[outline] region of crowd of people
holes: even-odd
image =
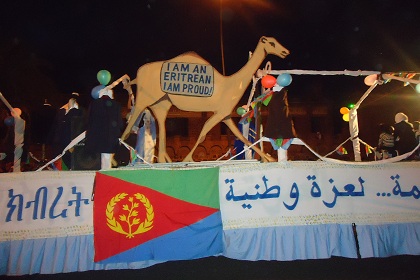
[[[131,152],[125,147],[119,144],[119,139],[124,128],[125,117],[129,117],[130,106],[124,109],[114,97],[110,84],[109,88],[104,87],[99,91],[91,93],[93,98],[86,108],[79,103],[79,93],[73,92],[66,103],[56,110],[46,99],[42,106],[34,106],[33,110],[22,109],[21,114],[17,117],[24,122],[24,136],[22,140],[21,155],[17,159],[16,152],[16,118],[12,116],[10,111],[0,103],[0,173],[27,171],[33,171],[46,165],[45,169],[56,170],[91,170],[108,169],[128,164],[130,160]],[[135,147],[136,153],[143,158],[136,158],[136,162],[143,160],[153,162],[154,139],[149,139],[154,133],[154,120],[150,113],[146,110],[138,119],[132,130],[132,133],[126,141],[130,146]],[[71,142],[85,132],[85,137],[72,147]],[[47,163],[56,158],[51,164]],[[30,148],[36,149],[36,153]]]
[[[20,168],[14,165],[16,161],[20,161],[21,171],[31,171],[45,161],[47,156],[58,155],[72,139],[74,127],[74,120],[78,117],[83,119],[84,109],[79,107],[77,100],[80,94],[73,92],[70,97],[68,103],[57,109],[55,108],[45,99],[44,103],[40,106],[35,105],[29,109],[26,107],[22,107],[20,116],[14,117],[9,113],[7,108],[0,106],[1,111],[0,136],[0,172],[19,172],[13,169]],[[22,152],[19,159],[16,155],[17,133],[15,128],[17,119],[23,122],[23,130]],[[40,148],[40,154],[35,155],[31,151],[35,145]],[[62,161],[68,163],[70,159],[68,154],[64,154]],[[61,168],[61,166],[56,167]]]

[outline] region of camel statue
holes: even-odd
[[[280,44],[276,39],[262,36],[252,56],[240,70],[231,76],[224,76],[218,72],[205,60],[192,51],[178,56],[170,60],[148,63],[139,68],[135,79],[126,84],[126,88],[135,83],[137,88],[135,107],[127,126],[121,137],[122,141],[127,138],[136,120],[142,111],[149,106],[158,122],[159,133],[158,162],[172,162],[166,151],[166,134],[165,121],[170,108],[173,105],[184,111],[203,112],[213,112],[212,116],[206,121],[194,146],[183,161],[188,163],[193,161],[192,155],[199,144],[203,142],[208,132],[221,121],[225,123],[235,136],[248,146],[253,144],[245,139],[230,116],[233,110],[240,100],[251,81],[254,74],[268,54],[272,54],[284,59],[290,52]],[[251,146],[253,150],[260,155],[263,162],[275,161],[272,157],[264,153],[257,146]]]

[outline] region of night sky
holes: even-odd
[[[285,60],[271,56],[266,59],[271,61],[274,69],[338,70],[413,71],[420,71],[420,22],[416,0],[400,1],[385,0],[353,1],[328,0],[318,1],[294,0],[185,0],[69,1],[18,0],[2,3],[0,22],[0,91],[13,102],[42,99],[52,93],[67,96],[74,91],[90,97],[90,90],[97,85],[96,74],[101,68],[110,71],[114,80],[127,73],[134,80],[137,68],[148,62],[169,59],[186,51],[195,51],[212,64],[218,71],[222,73],[220,11],[223,16],[222,24],[226,75],[230,75],[239,70],[248,60],[248,52],[254,50],[261,36],[272,36],[292,52]],[[289,97],[304,100],[323,98],[334,98],[339,102],[356,101],[366,88],[362,78],[294,76]]]
[[[88,102],[92,88],[99,84],[96,78],[97,72],[102,69],[110,71],[114,80],[127,73],[134,80],[138,68],[148,62],[168,59],[188,51],[195,51],[222,73],[221,42],[221,27],[222,23],[226,75],[231,75],[240,69],[248,60],[248,52],[254,50],[261,36],[274,37],[292,53],[285,59],[269,56],[266,61],[271,61],[275,70],[294,69],[339,71],[346,70],[367,70],[387,72],[413,71],[420,72],[420,18],[417,0],[182,0],[29,0],[10,0],[0,2],[0,90],[14,107],[41,105],[46,97],[57,108],[65,103],[73,92],[79,92]],[[368,87],[363,82],[363,77],[295,76],[289,90],[289,100],[303,102],[322,102],[331,99],[337,108],[349,103],[355,103]],[[405,87],[399,82],[394,81],[375,90],[374,94],[417,94],[410,86]],[[391,270],[405,272],[407,268],[382,265]],[[297,272],[311,272],[297,263]],[[115,94],[128,95],[119,85]],[[343,267],[343,271],[349,271],[355,266]],[[366,266],[366,271],[375,272],[370,266]],[[261,273],[261,263],[255,263]],[[149,270],[138,270],[139,274]]]

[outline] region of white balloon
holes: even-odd
[[[378,75],[376,74],[371,74],[373,75],[366,76],[364,80],[364,83],[368,86],[372,86],[378,78]]]

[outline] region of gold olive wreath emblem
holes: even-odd
[[[106,212],[107,222],[108,227],[114,231],[123,234],[125,234],[127,238],[133,238],[135,235],[146,232],[153,228],[153,224],[154,214],[153,207],[148,199],[143,194],[137,193],[132,196],[128,197],[129,204],[124,204],[122,209],[128,213],[119,215],[119,220],[118,222],[114,216],[114,209],[116,204],[121,201],[125,199],[128,194],[126,193],[119,193],[110,200],[107,204]],[[135,198],[143,204],[146,210],[146,216],[145,220],[141,224],[139,218],[137,218],[139,212],[135,209],[138,209],[139,205],[135,200]],[[125,222],[126,226],[123,228],[119,221]]]

